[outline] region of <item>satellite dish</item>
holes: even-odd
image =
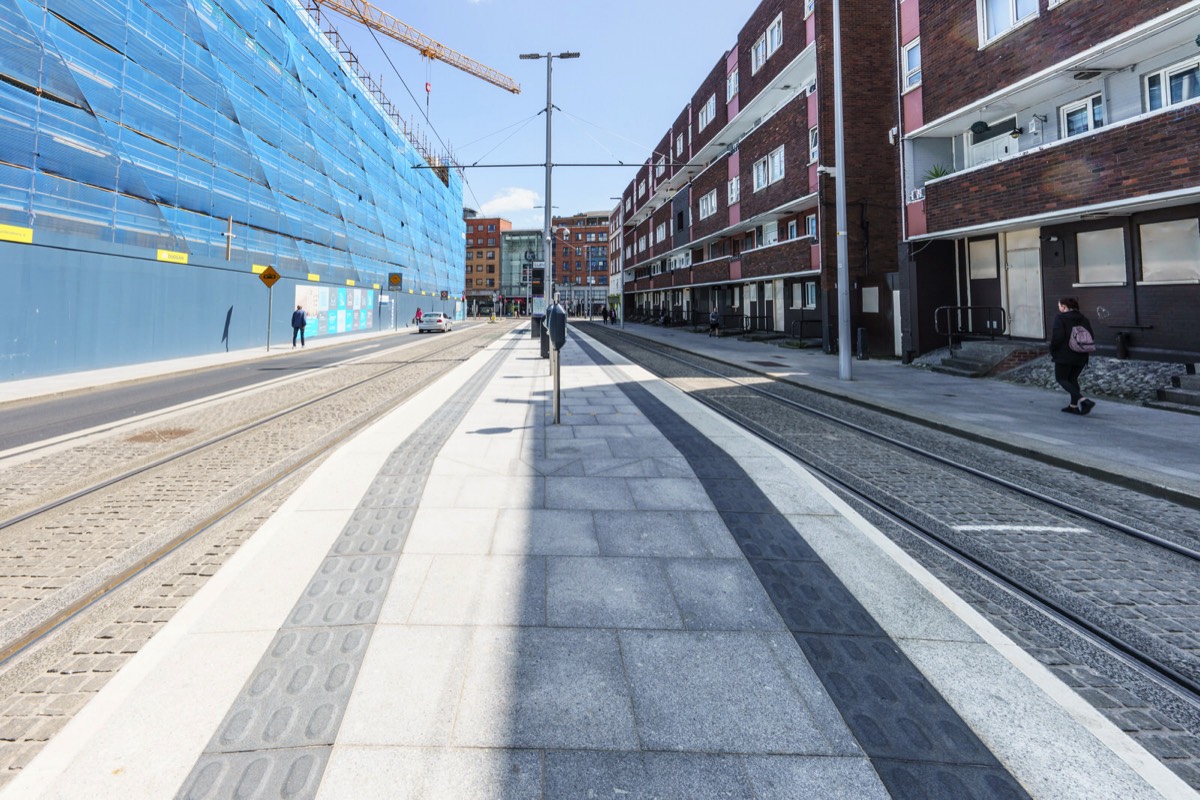
[[[970,130],[974,135],[979,135],[985,132],[989,129],[989,125],[982,121],[977,121],[971,125]]]

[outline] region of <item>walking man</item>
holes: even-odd
[[[291,322],[293,330],[293,338],[292,347],[295,348],[298,335],[301,347],[304,348],[305,338],[305,328],[307,323],[306,314],[301,305],[297,305],[296,309],[293,313]]]

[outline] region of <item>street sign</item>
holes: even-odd
[[[264,271],[259,274],[260,280],[270,289],[281,277],[279,273],[272,267],[268,266]]]
[[[448,291],[443,289],[440,293],[440,299],[443,300],[447,300],[448,298]]]
[[[402,290],[402,273],[389,273],[388,278],[388,287],[390,291],[398,291]]]

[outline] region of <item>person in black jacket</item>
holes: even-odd
[[[291,322],[293,330],[293,338],[292,347],[295,348],[297,337],[299,338],[302,349],[304,346],[304,336],[307,323],[306,313],[301,305],[297,305],[296,309],[293,313]]]
[[[1077,299],[1073,297],[1063,297],[1058,302],[1059,312],[1054,321],[1049,345],[1050,355],[1055,367],[1055,378],[1058,383],[1070,396],[1070,404],[1061,410],[1066,413],[1086,415],[1094,408],[1095,402],[1082,396],[1078,379],[1089,361],[1089,353],[1073,350],[1070,345],[1072,328],[1080,326],[1092,333],[1091,323],[1080,311]]]

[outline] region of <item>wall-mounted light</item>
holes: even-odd
[[[1024,129],[1019,127],[1011,131],[1010,134],[1011,138],[1017,139],[1024,133]]]
[[[1046,116],[1034,113],[1032,116],[1027,126],[1030,134],[1035,135],[1041,134],[1042,130],[1042,125],[1048,121]]]

